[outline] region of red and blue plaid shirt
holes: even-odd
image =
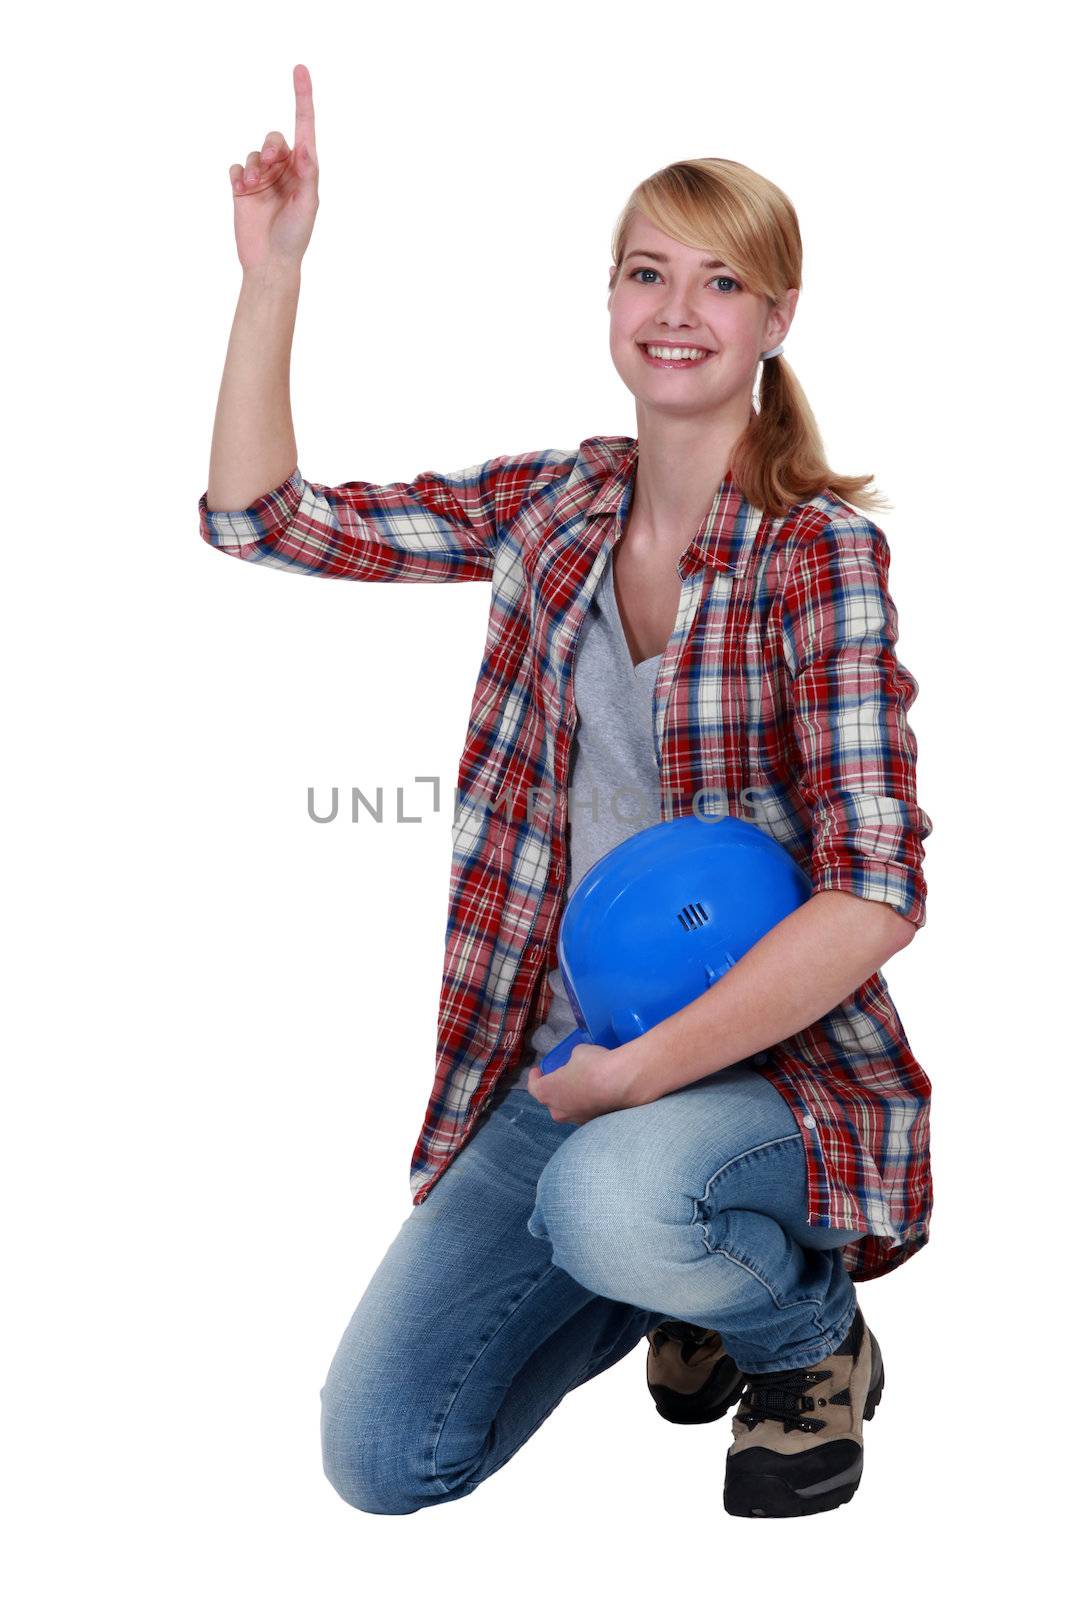
[[[358,581],[488,581],[492,586],[487,637],[458,773],[435,1079],[409,1169],[414,1202],[421,1202],[473,1132],[497,1082],[521,1058],[525,1033],[547,1016],[567,866],[567,790],[576,717],[572,671],[580,630],[630,506],[638,446],[630,437],[584,439],[577,450],[550,449],[497,458],[455,473],[423,472],[410,483],[349,482],[330,488],[293,475],[240,512],[199,510],[201,537],[232,556],[300,573]],[[728,471],[700,528],[679,561],[681,603],[655,684],[654,721],[663,820],[691,809],[727,812],[757,824],[789,850],[814,885],[888,903],[918,928],[925,922],[924,840],[932,827],[915,793],[916,742],[906,716],[919,686],[896,658],[897,613],[887,587],[889,551],[883,531],[829,491],[775,519],[745,501]],[[926,1243],[933,1196],[929,1163],[929,1080],[913,1055],[880,970],[823,1018],[753,1058],[794,1110],[806,1151],[810,1224],[865,1232],[842,1253],[854,1281],[888,1273]]]

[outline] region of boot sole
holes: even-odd
[[[667,1386],[647,1384],[659,1415],[669,1422],[684,1425],[699,1425],[722,1418],[740,1398],[746,1381],[729,1357],[724,1357],[722,1366],[709,1383],[710,1392],[698,1391],[691,1395],[683,1395]]]
[[[799,1490],[791,1486],[776,1471],[749,1468],[728,1478],[724,1490],[724,1507],[728,1514],[745,1517],[787,1517],[813,1514],[834,1509],[848,1502],[856,1492],[862,1475],[863,1461],[862,1447],[855,1463],[825,1480],[818,1493],[812,1492],[818,1485]],[[876,1360],[876,1374],[868,1391],[863,1413],[864,1421],[871,1421],[882,1396],[885,1374],[880,1350],[872,1333],[872,1347]],[[785,1459],[768,1450],[752,1450],[737,1458],[758,1457],[768,1469]]]

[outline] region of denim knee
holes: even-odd
[[[527,1224],[528,1232],[551,1243],[553,1263],[593,1293],[632,1304],[646,1304],[653,1285],[645,1282],[641,1263],[659,1263],[670,1246],[671,1228],[662,1222],[663,1208],[626,1163],[620,1164],[617,1152],[604,1126],[584,1123],[548,1160],[538,1180],[535,1205]],[[605,1113],[596,1123],[604,1124],[617,1113]]]
[[[454,1493],[441,1492],[429,1478],[420,1483],[405,1464],[411,1450],[410,1427],[391,1426],[380,1396],[377,1403],[358,1406],[351,1391],[331,1384],[329,1380],[320,1392],[322,1461],[326,1478],[342,1499],[354,1508],[374,1515],[407,1516],[429,1505],[469,1493],[474,1485],[464,1486]]]

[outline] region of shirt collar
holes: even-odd
[[[747,518],[744,513],[750,509],[736,485],[729,467],[707,512],[696,537],[679,563],[685,571],[701,562],[721,571],[739,572],[743,566],[742,555]],[[586,517],[613,516],[622,519],[629,507],[633,491],[638,455],[638,441],[621,438],[597,442],[603,458],[603,446],[608,445],[608,474],[585,511]]]

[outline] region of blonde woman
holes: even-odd
[[[915,741],[906,717],[918,685],[898,660],[885,535],[870,519],[870,478],[835,475],[784,349],[801,287],[802,244],[794,207],[774,183],[730,159],[680,160],[637,185],[617,221],[608,284],[611,360],[636,402],[636,437],[590,435],[575,449],[541,449],[396,483],[316,484],[299,472],[287,381],[301,264],[317,210],[318,159],[309,72],[297,65],[295,143],[275,131],[230,170],[243,283],[227,356],[199,528],[205,540],[233,557],[289,571],[357,581],[487,581],[493,586],[488,632],[459,771],[436,1071],[410,1167],[413,1206],[355,1308],[320,1393],[324,1471],[343,1499],[366,1512],[401,1515],[467,1495],[508,1461],[565,1397],[647,1340],[646,1381],[661,1414],[675,1422],[712,1421],[737,1403],[725,1465],[724,1508],[736,1516],[796,1516],[847,1502],[861,1479],[864,1427],[883,1393],[883,1357],[858,1305],[855,1283],[896,1269],[927,1242],[931,1204],[928,1078],[912,1054],[880,969],[925,922],[924,840],[932,824],[915,799]],[[539,1062],[576,1025],[558,969],[557,930],[570,891],[594,862],[635,830],[686,811],[746,817],[780,841],[809,875],[814,893],[696,1002],[622,1047],[579,1046],[563,1068],[544,1076]]]

